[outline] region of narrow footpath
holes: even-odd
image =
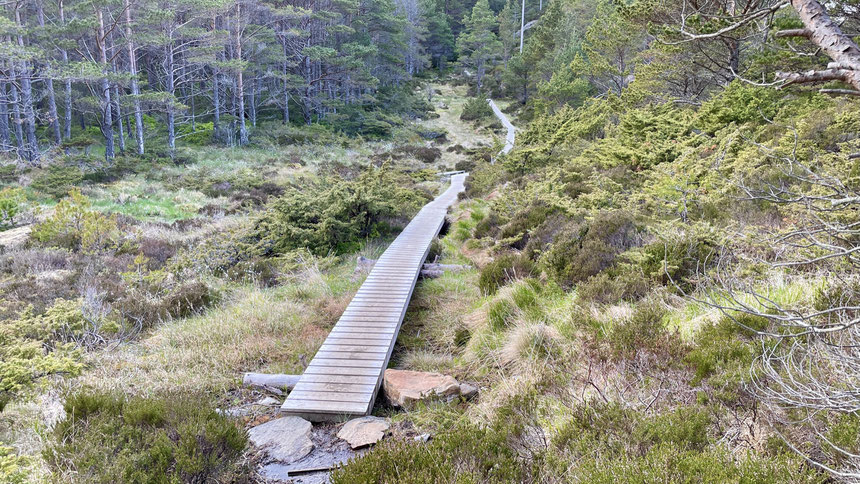
[[[513,149],[515,140],[515,127],[491,98],[486,100],[492,109],[495,115],[500,121],[507,131],[504,148],[500,152],[500,154],[508,154]]]

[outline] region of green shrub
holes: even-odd
[[[5,188],[0,191],[0,231],[14,226],[16,217],[21,213],[25,200],[23,190],[19,188]]]
[[[643,272],[664,284],[674,283],[678,285],[684,290],[690,290],[695,284],[695,276],[715,263],[716,253],[718,245],[713,229],[706,225],[698,225],[686,226],[680,230],[661,230],[659,240],[644,247],[644,258],[641,263]]]
[[[548,275],[561,286],[568,287],[577,282],[583,281],[613,265],[618,254],[636,245],[639,241],[639,233],[631,215],[623,211],[599,212],[590,222],[571,223],[558,233],[540,260]]]
[[[266,213],[258,220],[254,231],[263,253],[278,254],[305,247],[317,255],[326,255],[330,252],[345,253],[356,250],[362,240],[388,233],[396,219],[404,219],[413,215],[427,199],[417,191],[400,185],[401,181],[390,169],[384,168],[366,171],[353,180],[326,180],[303,190],[291,188],[272,203]]]
[[[703,325],[695,335],[695,347],[685,356],[684,361],[694,369],[694,377],[690,385],[697,385],[706,380],[721,392],[721,396],[735,399],[748,372],[757,351],[756,346],[748,339],[742,337],[748,331],[727,317],[723,317],[719,321]],[[739,322],[750,327],[764,329],[761,322],[756,318],[739,315]]]
[[[28,482],[30,459],[24,456],[20,456],[16,454],[13,448],[0,445],[0,482],[11,484],[22,484]]]
[[[80,301],[57,300],[44,314],[36,314],[31,305],[15,317],[4,321],[0,327],[0,410],[13,397],[20,394],[29,388],[38,380],[52,374],[64,374],[77,375],[83,367],[81,351],[73,344],[67,342],[71,337],[79,335],[83,329],[83,318]]]
[[[81,183],[84,178],[84,174],[79,168],[60,164],[52,164],[46,169],[35,176],[30,186],[35,190],[46,194],[54,198],[60,198],[66,196],[73,188]]]
[[[52,215],[47,219],[37,225],[32,232],[32,237],[44,245],[83,251],[89,253],[118,249],[122,244],[122,234],[119,229],[115,215],[108,216],[90,209],[92,202],[78,191],[73,190],[66,199],[60,201],[56,206]]]
[[[637,428],[632,437],[634,441],[655,445],[664,444],[670,444],[677,449],[702,451],[708,444],[707,430],[711,422],[711,418],[705,409],[693,407],[679,407],[673,411],[653,418],[644,420]]]
[[[204,146],[210,144],[213,140],[214,130],[214,126],[213,122],[207,122],[203,123],[197,122],[194,131],[190,124],[180,124],[177,130],[177,139],[178,137],[183,145],[198,146]]]
[[[635,301],[647,295],[653,285],[652,280],[645,276],[639,267],[628,264],[619,264],[618,270],[605,271],[591,277],[587,280],[577,285],[576,292],[579,299],[600,304],[611,304],[620,301]]]
[[[659,303],[651,302],[638,305],[630,317],[614,324],[608,336],[608,340],[611,346],[613,354],[617,357],[628,357],[640,351],[656,351],[666,339],[668,332],[663,320],[666,311]]]
[[[481,268],[478,284],[482,292],[486,294],[495,294],[498,289],[509,282],[516,279],[530,277],[536,275],[536,269],[533,262],[524,256],[516,254],[505,254],[495,259]]]
[[[529,240],[530,231],[545,223],[550,216],[556,213],[556,209],[541,203],[533,203],[513,216],[510,221],[501,228],[500,237],[509,245],[517,249],[524,249]]]
[[[507,440],[511,431],[498,424],[488,428],[480,427],[470,423],[462,423],[452,429],[436,435],[428,442],[423,444],[401,441],[385,441],[369,452],[358,458],[350,461],[343,467],[333,472],[331,478],[332,484],[396,483],[400,484],[437,483],[493,483],[526,482],[528,474],[526,464],[521,461]]]
[[[486,99],[476,98],[470,98],[463,106],[463,110],[460,119],[466,121],[478,120],[489,117],[493,115],[493,111]]]
[[[80,482],[170,483],[181,482],[234,482],[241,478],[239,460],[246,445],[246,436],[239,426],[200,401],[202,395],[179,395],[163,397],[126,397],[115,394],[85,390],[68,396],[65,405],[66,418],[54,428],[54,441],[44,452],[45,459],[58,479],[72,471]]]
[[[492,210],[485,216],[476,222],[472,236],[478,240],[485,237],[493,237],[498,234],[500,228],[501,222],[500,218],[495,210]]]

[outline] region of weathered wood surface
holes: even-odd
[[[465,173],[452,176],[451,184],[447,190],[423,208],[381,256],[298,382],[281,407],[282,412],[315,421],[335,420],[344,416],[348,417],[368,415],[371,411],[414,288],[433,239],[438,235],[449,207],[464,189]]]
[[[488,103],[496,116],[507,130],[505,144],[499,154],[508,154],[513,149],[515,141],[515,128],[513,125],[501,110],[492,99],[487,99]]]

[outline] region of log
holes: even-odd
[[[276,374],[250,373],[245,373],[243,379],[243,385],[250,386],[285,388],[289,390],[293,389],[300,379],[300,375]]]
[[[473,267],[469,265],[449,264],[430,263],[424,263],[422,269],[425,271],[452,271],[457,272],[467,270],[471,270]]]

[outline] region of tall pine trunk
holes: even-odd
[[[244,102],[243,75],[243,70],[240,64],[237,70],[236,84],[236,96],[238,103],[237,115],[239,119],[239,145],[244,147],[248,142],[248,133],[244,113],[245,109]],[[242,58],[241,27],[240,29],[241,19],[241,14],[240,3],[237,2],[236,7],[235,47],[235,58],[241,62]]]
[[[100,82],[100,87],[102,99],[102,118],[101,129],[105,139],[105,158],[108,163],[112,162],[115,156],[115,152],[113,130],[111,96],[110,82],[107,76],[108,66],[107,55],[105,41],[105,33],[103,13],[100,8],[97,12],[97,43],[100,53],[100,61],[104,76]]]
[[[9,127],[9,116],[7,100],[7,84],[5,81],[0,83],[0,151],[7,152],[11,150],[11,139]]]
[[[175,115],[173,101],[174,101],[175,87],[174,62],[174,51],[172,42],[167,46],[166,59],[166,84],[167,90],[170,95],[166,111],[167,111],[168,147],[171,158],[175,155]]]
[[[53,79],[52,77],[46,77],[45,81],[47,96],[49,121],[54,137],[55,143],[59,145],[62,141],[61,131],[57,109]],[[37,5],[38,20],[40,27],[44,28],[45,26],[44,14],[41,2],[40,0]]]
[[[33,98],[31,78],[31,69],[28,61],[21,61],[19,71],[21,91],[21,101],[24,118],[24,126],[26,137],[26,145],[24,151],[24,157],[28,162],[33,163],[38,159],[38,148],[35,130],[35,111],[33,105]],[[23,28],[20,16],[20,9],[17,4],[15,10],[15,20],[16,24],[19,28]],[[25,47],[24,37],[19,33],[17,37],[18,46],[23,50]]]
[[[69,139],[71,136],[72,114],[72,82],[70,78],[65,79],[64,106],[64,131],[63,135],[65,139]],[[64,5],[63,0],[59,0],[58,4],[60,21],[62,25],[65,25]],[[69,61],[68,52],[65,48],[61,50],[63,64],[68,65]]]
[[[142,114],[140,102],[140,91],[138,81],[136,54],[133,39],[131,24],[132,24],[130,0],[124,0],[125,20],[125,31],[127,44],[129,63],[130,87],[133,100],[133,106],[135,125],[135,139],[137,147],[137,152],[140,156],[144,154],[144,144]]]
[[[11,80],[10,85],[12,112],[12,118],[14,126],[14,132],[16,140],[16,149],[20,152],[25,142],[23,132],[19,98],[17,87],[15,83],[16,73],[14,67],[10,67],[10,76]]]

